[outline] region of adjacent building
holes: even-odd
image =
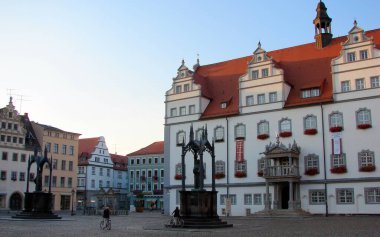
[[[199,140],[207,127],[209,138],[214,140],[216,157],[215,165],[219,216],[227,213],[225,199],[231,202],[230,215],[239,216],[261,211],[278,210],[302,210],[317,214],[379,214],[380,200],[380,172],[377,166],[380,149],[377,137],[380,120],[380,29],[365,31],[355,21],[347,36],[332,38],[332,19],[328,16],[325,4],[321,0],[317,6],[317,15],[313,22],[315,42],[267,52],[260,42],[252,55],[223,62],[201,66],[198,61],[191,71],[183,62],[172,82],[171,88],[166,92],[165,105],[165,213],[170,213],[179,203],[179,192],[183,176],[189,189],[193,183],[193,163],[189,157],[185,157],[185,173],[182,173],[181,154],[182,143],[188,143],[191,124],[194,128],[195,138]],[[211,157],[205,154],[204,163],[206,190],[211,187]],[[141,184],[141,170],[138,175],[131,172],[131,189],[147,188]],[[130,157],[130,173],[135,164]]]
[[[13,104],[12,97],[10,97],[10,101],[6,107],[0,109],[0,121],[1,125],[0,130],[0,153],[1,157],[0,162],[0,210],[22,210],[25,196],[27,175],[27,166],[29,157],[34,154],[34,149],[40,150],[40,147],[32,128],[31,122],[29,120],[28,114],[20,115]],[[34,164],[31,168],[30,181],[33,181],[36,168]],[[29,186],[30,190],[34,190],[35,186],[34,182],[30,182]]]
[[[79,208],[84,209],[93,209],[98,210],[106,206],[110,207],[113,210],[127,209],[127,158],[124,156],[113,155],[109,153],[104,137],[99,137],[80,139],[79,144],[78,169],[78,200]]]
[[[127,155],[128,159],[129,181],[129,191],[133,194],[135,199],[137,194],[142,193],[144,194],[144,208],[152,208],[159,209],[163,208],[163,199],[164,179],[165,175],[164,168],[165,163],[164,154],[164,141],[157,141],[143,148],[131,153]]]
[[[47,149],[48,157],[52,159],[52,186],[53,202],[52,204],[53,210],[71,210],[75,209],[76,198],[78,154],[78,142],[80,134],[73,132],[69,132],[55,127],[34,122],[32,122],[32,126],[42,150]],[[43,171],[43,191],[47,191],[49,186],[49,170],[47,165]]]

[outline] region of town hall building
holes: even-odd
[[[165,96],[165,191],[164,195],[165,213],[169,214],[178,206],[182,176],[186,178],[186,189],[191,190],[193,182],[193,163],[189,154],[185,158],[185,173],[182,173],[181,154],[182,144],[189,142],[190,128],[194,129],[195,139],[200,140],[207,128],[208,138],[215,143],[215,173],[219,215],[242,216],[260,212],[282,210],[306,212],[314,214],[379,214],[380,202],[380,172],[377,166],[380,150],[377,127],[380,123],[380,89],[379,85],[380,67],[380,29],[365,30],[355,21],[347,36],[333,38],[332,19],[328,16],[325,4],[321,0],[317,6],[317,13],[313,22],[315,30],[314,42],[272,51],[265,51],[265,42],[258,43],[253,55],[207,65],[196,64],[191,71],[183,61]],[[205,154],[203,158],[204,164],[205,189],[211,189],[211,157]],[[231,206],[226,205],[226,199]]]

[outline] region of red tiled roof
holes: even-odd
[[[123,156],[115,154],[109,154],[111,155],[111,159],[114,164],[114,167],[112,167],[116,170],[127,170],[128,158],[127,156]]]
[[[340,55],[341,48],[341,44],[347,40],[347,36],[334,38],[327,47],[321,49],[317,49],[314,42],[307,44],[297,46],[268,52],[268,56],[274,60],[276,66],[284,70],[284,80],[292,86],[290,93],[284,107],[289,107],[319,103],[330,102],[333,94],[331,68],[331,60]],[[220,117],[235,115],[239,113],[239,77],[243,75],[247,72],[247,64],[252,58],[253,55],[228,61],[198,67],[194,75],[195,83],[200,84],[202,88],[202,95],[210,99],[210,103],[202,114],[201,119]],[[321,93],[320,97],[300,98],[301,89],[313,87],[321,87]],[[380,29],[370,31],[366,31],[366,35],[373,38],[376,48],[380,49]],[[227,102],[228,106],[224,109],[220,108],[221,102]]]
[[[89,138],[79,139],[79,143],[78,154],[79,158],[84,156],[88,159],[91,153],[92,153],[99,142],[100,137],[96,137],[92,138]]]
[[[155,142],[149,145],[148,146],[136,151],[129,154],[126,156],[135,156],[142,155],[159,154],[163,154],[164,152],[164,141],[157,141],[159,142]]]

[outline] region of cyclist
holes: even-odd
[[[103,212],[103,217],[105,222],[108,223],[110,222],[110,211],[108,206],[106,206]]]
[[[174,215],[175,223],[175,225],[179,225],[180,211],[177,205],[176,209],[172,212],[172,215]]]

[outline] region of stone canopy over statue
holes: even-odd
[[[45,148],[44,152],[44,156],[39,156],[37,146],[34,150],[34,155],[28,158],[27,177],[27,185],[25,195],[25,200],[24,207],[23,211],[15,216],[11,216],[14,218],[29,219],[58,219],[62,218],[52,213],[51,209],[53,197],[52,198],[51,188],[52,166],[52,158],[48,159],[47,154],[47,149]],[[42,192],[42,177],[45,163],[49,169],[49,187],[48,192]],[[33,181],[35,182],[35,192],[29,192],[30,172],[31,167],[34,162],[36,165],[36,176]]]
[[[190,138],[188,144],[182,144],[182,152],[181,156],[182,170],[182,188],[180,192],[180,211],[185,223],[185,227],[196,227],[209,228],[232,227],[232,225],[220,220],[219,216],[217,214],[217,192],[215,189],[215,163],[214,140],[211,144],[208,140],[207,125],[203,130],[200,140],[194,140],[194,134],[193,127],[191,124],[190,131]],[[185,157],[187,153],[193,154],[193,163],[194,187],[189,191],[186,190],[185,180],[186,176],[185,161]],[[210,175],[212,180],[211,187],[211,191],[207,191],[204,187],[205,172],[204,168],[204,154],[207,153],[211,156],[211,166],[212,170]]]

